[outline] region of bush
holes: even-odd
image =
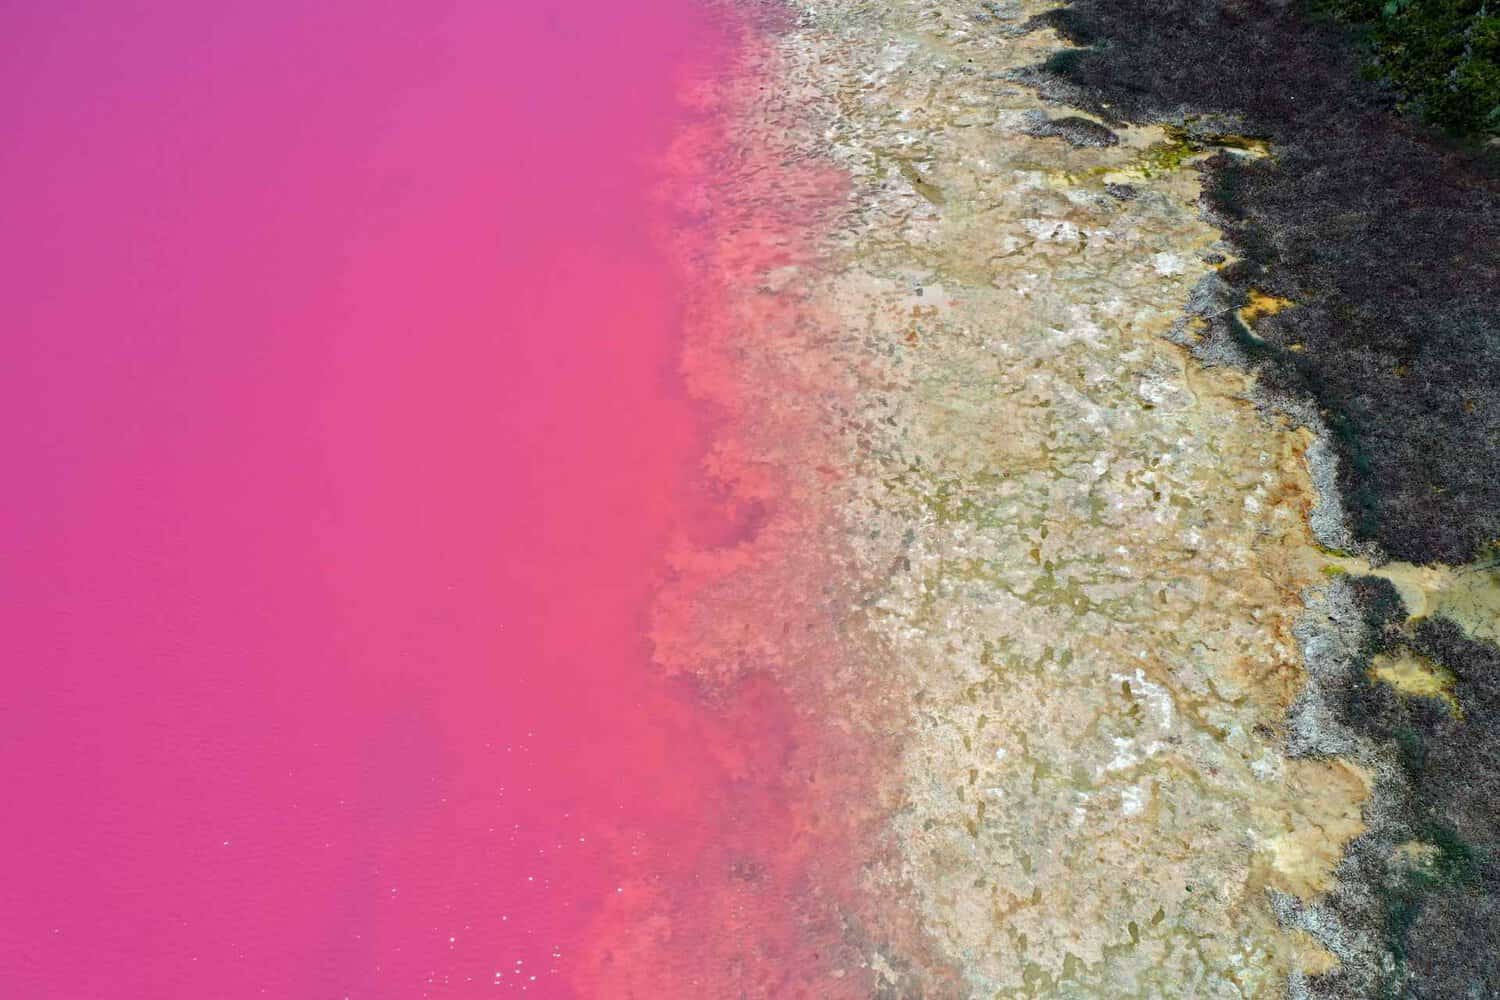
[[[1370,75],[1389,84],[1400,93],[1402,108],[1458,135],[1500,135],[1500,8],[1492,10],[1493,0],[1314,0],[1313,8],[1356,28],[1371,52]]]

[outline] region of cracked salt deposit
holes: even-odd
[[[1277,925],[1269,890],[1310,898],[1325,889],[1345,843],[1360,831],[1367,776],[1343,762],[1286,759],[1279,731],[1302,674],[1292,629],[1304,591],[1320,582],[1305,516],[1313,501],[1303,456],[1312,436],[1257,414],[1242,375],[1199,368],[1162,337],[1180,314],[1217,235],[1197,218],[1195,174],[1162,166],[1173,139],[1157,129],[1128,129],[1118,145],[1078,146],[1024,131],[1036,112],[1056,111],[1008,76],[1060,47],[1051,34],[1016,30],[1045,5],[1022,3],[987,15],[967,4],[802,0],[800,24],[782,43],[828,152],[854,179],[848,212],[813,295],[843,326],[855,408],[839,440],[852,468],[840,510],[862,588],[860,619],[912,703],[899,806],[891,817],[899,853],[869,871],[878,894],[913,898],[924,930],[973,996],[1280,996],[1293,969],[1324,969],[1333,959],[1305,934]]]
[[[889,753],[887,784],[869,803],[881,847],[856,860],[863,901],[845,901],[837,917],[875,996],[1052,997],[1279,997],[1296,974],[1321,972],[1337,960],[1304,929],[1280,923],[1276,900],[1317,900],[1360,821],[1371,778],[1350,762],[1287,756],[1285,719],[1305,674],[1294,628],[1307,594],[1328,583],[1306,521],[1315,501],[1305,459],[1315,435],[1257,411],[1244,374],[1202,367],[1167,337],[1220,246],[1197,212],[1198,181],[1180,140],[1158,128],[1122,129],[1116,143],[1036,127],[1036,114],[1062,115],[1012,76],[1061,47],[1051,32],[1021,30],[1045,5],[797,0],[795,20],[762,56],[776,86],[739,95],[742,151],[704,174],[730,224],[771,203],[788,219],[805,213],[819,165],[836,164],[848,183],[812,252],[760,229],[712,259],[740,290],[723,309],[737,324],[726,346],[687,359],[695,391],[735,414],[742,438],[720,443],[710,462],[735,494],[765,504],[766,522],[755,538],[728,552],[685,554],[679,562],[691,631],[658,636],[658,656],[720,685],[750,664],[777,664],[786,685],[837,704],[833,725]],[[758,627],[768,607],[786,616],[779,631]],[[840,772],[825,762],[817,783],[830,788]],[[823,512],[795,522],[788,509]]]

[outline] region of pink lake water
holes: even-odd
[[[210,997],[618,996],[575,962],[605,900],[639,882],[625,840],[653,839],[652,856],[690,859],[656,878],[692,883],[692,860],[748,816],[726,809],[731,779],[706,747],[775,739],[785,713],[770,693],[726,720],[653,671],[644,625],[669,537],[735,532],[696,482],[706,425],[677,378],[682,280],[652,242],[654,161],[677,127],[680,80],[733,58],[734,36],[691,1],[111,3],[83,1],[0,8],[4,336],[0,341],[0,438],[7,472],[0,524],[0,618],[6,652],[0,750],[7,778],[0,919],[0,995],[25,998]],[[773,850],[786,821],[770,808],[749,829]]]

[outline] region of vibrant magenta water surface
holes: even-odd
[[[0,233],[0,451],[6,468],[0,546],[5,683],[0,729],[6,808],[1,830],[0,995],[11,997],[382,997],[609,993],[566,984],[588,920],[622,877],[617,827],[691,848],[715,837],[713,806],[724,785],[702,744],[748,737],[707,724],[650,668],[643,623],[666,537],[684,525],[712,531],[713,511],[693,497],[701,423],[675,380],[680,287],[650,238],[652,158],[670,138],[683,66],[710,64],[726,42],[691,0],[92,2],[6,4],[0,11],[0,187],[5,207]]]

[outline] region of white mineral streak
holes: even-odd
[[[854,403],[835,430],[850,470],[838,493],[858,591],[847,619],[881,651],[878,664],[912,699],[891,857],[867,869],[871,891],[915,912],[937,955],[957,969],[967,997],[1276,997],[1294,968],[1316,970],[1332,959],[1309,939],[1277,926],[1268,891],[1316,896],[1359,823],[1366,776],[1337,761],[1285,760],[1277,731],[1302,674],[1290,628],[1319,565],[1304,520],[1312,499],[1303,457],[1311,437],[1255,413],[1240,375],[1202,369],[1160,336],[1179,316],[1216,234],[1197,217],[1197,177],[1159,129],[1127,129],[1115,148],[1080,148],[1023,133],[1028,111],[1067,115],[1006,76],[1062,47],[1052,32],[1020,30],[1045,5],[1011,0],[796,0],[797,23],[777,44],[782,98],[762,105],[806,124],[780,141],[834,160],[853,180],[847,209],[817,274],[780,275],[842,328],[830,336]],[[909,994],[914,956],[902,962],[871,948],[865,960],[890,996]],[[1136,194],[1123,200],[1105,189],[1126,182]]]

